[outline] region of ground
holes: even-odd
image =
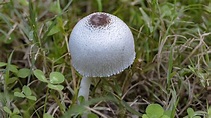
[[[206,117],[211,117],[211,53],[211,0],[111,0],[79,0],[75,1],[67,0],[0,0],[0,95],[0,115],[4,117],[12,117],[16,118],[20,117],[27,118],[31,117],[36,118],[54,118],[75,116],[76,117],[86,111],[92,111],[90,117],[144,117],[143,114],[147,114],[147,117],[151,118],[150,113],[162,111],[156,109],[160,106],[164,110],[164,114],[171,118],[180,118],[185,116],[189,118]],[[83,105],[77,105],[77,93],[80,81],[82,77],[77,73],[71,65],[71,57],[69,53],[68,42],[70,34],[74,26],[80,19],[89,14],[98,11],[106,12],[115,15],[124,21],[130,28],[133,34],[135,43],[136,57],[133,65],[120,74],[110,77],[93,79],[89,97],[89,101],[84,103],[85,105],[89,104],[91,106],[84,108]],[[147,109],[148,104],[152,106],[152,112]],[[54,77],[58,80],[52,81]]]

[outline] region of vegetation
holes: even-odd
[[[211,117],[211,12],[211,0],[74,0],[0,0],[0,116],[4,118],[43,118],[78,117],[81,113],[87,112],[91,118],[102,117],[116,117],[120,118],[129,117],[158,118],[156,117],[169,118],[190,118]],[[77,98],[77,93],[81,77],[71,66],[71,58],[68,52],[68,39],[72,29],[78,20],[91,13],[98,11],[104,11],[115,15],[122,19],[131,29],[134,35],[136,48],[136,59],[132,66],[120,74],[107,78],[99,78],[93,79],[91,90],[90,100],[87,102]],[[83,104],[76,104],[79,99]],[[87,105],[91,107],[83,107]]]

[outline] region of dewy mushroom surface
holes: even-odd
[[[97,12],[89,15],[80,20],[73,29],[70,38],[69,45],[72,61],[73,66],[79,73],[85,77],[107,77],[121,72],[132,64],[135,58],[135,52],[133,35],[128,27],[122,20],[115,16],[110,14],[101,12]]]

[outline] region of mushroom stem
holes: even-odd
[[[90,86],[91,82],[91,78],[89,77],[83,77],[80,84],[80,88],[78,93],[78,97],[81,96],[83,96],[85,101],[88,101],[89,91]]]

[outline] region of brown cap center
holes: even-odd
[[[110,18],[108,15],[104,14],[96,14],[92,15],[89,21],[89,24],[95,26],[93,27],[105,26],[109,24],[111,19]]]

